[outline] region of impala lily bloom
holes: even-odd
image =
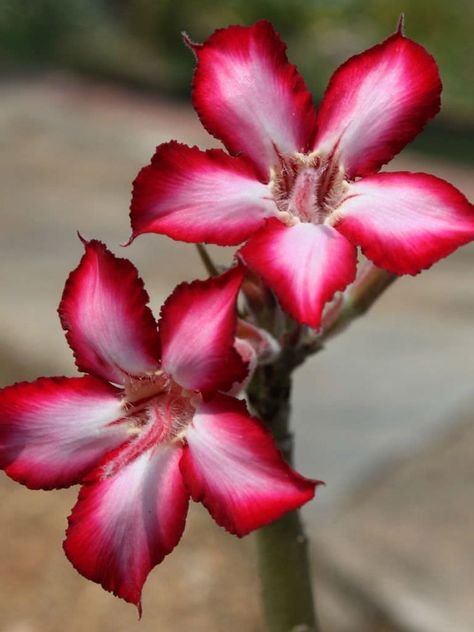
[[[205,505],[218,524],[240,537],[312,499],[316,482],[303,478],[286,465],[267,431],[248,414],[244,403],[219,392],[244,379],[247,369],[233,345],[236,327],[235,304],[243,274],[239,266],[210,281],[181,284],[164,304],[158,329],[147,303],[148,297],[132,263],[114,257],[99,241],[85,242],[85,255],[67,282],[59,312],[79,369],[89,375],[72,378],[41,378],[35,382],[19,384],[0,390],[0,465],[10,477],[34,489],[50,489],[84,483],[71,514],[64,547],[69,559],[80,573],[122,598],[140,606],[142,586],[150,570],[177,545],[184,528],[189,496]]]
[[[141,170],[135,182],[131,207],[132,239],[143,232],[157,232],[182,241],[235,245],[247,240],[239,257],[273,289],[284,309],[299,321],[318,328],[324,304],[338,291],[342,290],[355,278],[357,246],[376,265],[396,274],[415,274],[474,238],[474,209],[464,196],[447,182],[423,173],[376,173],[413,138],[439,110],[441,86],[436,63],[424,48],[403,36],[402,27],[386,41],[348,60],[333,75],[317,114],[302,78],[286,58],[285,47],[269,23],[264,21],[247,28],[236,26],[217,31],[203,45],[187,42],[197,57],[192,100],[205,129],[222,141],[232,156],[219,149],[204,152],[172,141],[159,146],[150,165]]]

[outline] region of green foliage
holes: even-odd
[[[70,34],[79,29],[94,28],[100,18],[100,13],[97,8],[101,5],[91,0],[70,0],[66,3],[59,0],[0,0],[0,50],[4,63],[9,61],[26,62],[37,64],[55,60],[61,56],[62,43]]]

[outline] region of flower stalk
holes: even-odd
[[[285,515],[273,523],[256,531],[256,543],[264,621],[267,632],[317,632],[319,627],[315,604],[310,562],[308,541],[301,518],[300,511],[296,510]],[[258,367],[247,390],[249,402],[253,410],[268,428],[287,463],[293,467],[293,438],[290,428],[292,372],[309,355],[321,350],[323,341],[340,333],[355,319],[365,314],[397,277],[368,263],[361,270],[356,281],[347,291],[332,321],[328,323],[321,336],[315,339],[313,345],[299,347],[291,345],[283,347],[281,354],[273,364]],[[287,324],[291,331],[291,318]]]
[[[347,290],[337,315],[323,330],[322,341],[340,333],[355,319],[365,314],[376,301],[383,293],[398,277],[395,275],[373,265],[369,262],[365,269],[352,285]]]
[[[314,601],[309,556],[308,544],[299,510],[288,513],[278,520],[256,531],[256,543],[264,621],[267,632],[317,632],[318,626]],[[290,420],[291,372],[299,363],[291,349],[284,349],[280,357],[274,364],[260,367],[256,372],[248,390],[249,401],[252,407],[271,432],[286,461],[291,465],[293,461],[293,439],[289,426]]]
[[[274,523],[257,531],[256,535],[258,562],[265,625],[268,632],[315,632],[319,629],[316,616],[312,588],[311,573],[308,554],[308,544],[299,510],[289,513]]]
[[[197,243],[196,246],[197,251],[203,265],[207,272],[211,276],[219,276],[219,271],[207,250],[204,244],[200,243]]]

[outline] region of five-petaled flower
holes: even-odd
[[[0,465],[10,477],[34,489],[52,489],[83,483],[77,503],[71,513],[64,550],[78,571],[129,602],[140,605],[142,586],[150,570],[174,548],[183,533],[189,497],[202,502],[219,525],[240,537],[312,499],[316,482],[301,477],[284,462],[270,435],[259,422],[249,416],[244,403],[223,393],[245,378],[247,368],[235,347],[236,318],[235,305],[244,272],[238,265],[217,278],[179,285],[163,306],[158,327],[147,304],[148,297],[132,263],[115,257],[98,241],[85,242],[85,255],[67,282],[58,312],[80,371],[90,374],[72,378],[41,378],[31,383],[21,383],[0,390]]]
[[[231,155],[217,148],[204,152],[172,141],[159,146],[150,165],[141,170],[135,182],[131,208],[132,239],[143,232],[157,232],[182,241],[234,245],[249,240],[239,251],[240,258],[274,290],[283,308],[300,322],[319,327],[323,306],[336,292],[344,289],[355,278],[357,246],[378,266],[396,274],[415,274],[474,238],[474,208],[451,184],[424,173],[376,173],[411,140],[439,110],[441,85],[435,60],[422,47],[404,36],[402,26],[384,42],[348,60],[333,75],[317,113],[302,78],[286,58],[285,47],[269,23],[262,21],[250,27],[233,26],[216,32],[202,45],[187,41],[197,58],[192,101],[205,128],[224,143]]]

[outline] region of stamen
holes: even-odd
[[[200,394],[182,388],[168,375],[162,371],[157,371],[152,374],[129,380],[125,387],[125,397],[122,403],[125,417],[128,423],[128,435],[137,436],[138,441],[153,444],[158,444],[174,440],[176,436],[181,435],[193,417],[196,408],[200,401]]]
[[[349,186],[345,179],[345,174],[343,169],[338,165],[333,165],[330,174],[328,178],[326,191],[320,201],[320,205],[327,215],[331,213],[338,206],[348,190]]]
[[[326,223],[331,212],[338,206],[346,191],[344,175],[344,170],[333,156],[324,158],[317,154],[304,154],[297,153],[290,155],[279,155],[279,165],[272,169],[270,183],[273,199],[278,209],[276,215],[281,222],[288,226],[293,226],[301,222],[305,222],[317,224]]]
[[[318,171],[310,167],[300,171],[293,186],[288,203],[289,212],[303,220],[301,221],[311,222],[317,212],[316,203],[317,205]]]
[[[165,372],[158,370],[152,373],[136,377],[132,377],[126,382],[124,390],[127,402],[138,405],[140,401],[148,399],[151,397],[167,390],[169,386],[169,377]]]
[[[300,219],[295,215],[287,211],[277,211],[276,215],[279,220],[283,223],[290,227],[299,223],[300,223]]]

